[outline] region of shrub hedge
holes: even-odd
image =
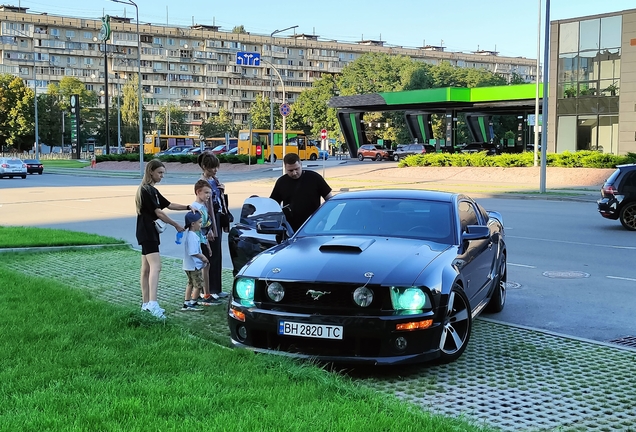
[[[156,158],[164,162],[197,163],[197,159],[198,155],[169,155],[157,157],[151,154],[144,154],[144,161],[148,162],[153,159]],[[96,162],[119,161],[126,161],[139,162],[139,153],[127,153],[125,154],[120,154],[100,155],[96,157]],[[254,156],[250,162],[248,155],[227,155],[221,154],[217,156],[221,163],[229,163],[233,164],[242,163],[246,164],[250,163],[256,163]]]
[[[534,156],[532,152],[514,153],[506,153],[499,155],[489,156],[484,152],[467,154],[461,153],[437,153],[407,156],[399,162],[398,167],[433,166],[443,167],[447,166],[466,167],[470,166],[477,167],[530,167],[534,165]],[[574,153],[567,151],[559,154],[551,153],[547,154],[547,166],[574,168],[578,167],[593,168],[613,168],[621,164],[636,163],[636,153],[629,153],[625,155],[616,155],[591,151],[579,151]]]

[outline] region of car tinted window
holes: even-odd
[[[420,200],[372,199],[370,200],[351,199],[347,200],[330,200],[323,204],[301,229],[297,235],[330,235],[381,236],[411,238],[430,240],[445,244],[454,244],[454,231],[455,233],[450,203]]]
[[[465,201],[460,201],[459,206],[459,213],[460,221],[462,232],[466,231],[466,227],[469,225],[479,225],[478,220],[476,212],[474,207],[472,203]]]
[[[625,178],[621,183],[620,188],[621,192],[624,193],[634,193],[636,190],[636,171],[631,171],[626,173]]]

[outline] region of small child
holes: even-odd
[[[185,221],[184,250],[183,269],[186,273],[188,280],[185,292],[185,297],[182,311],[200,311],[204,310],[197,307],[197,302],[192,300],[192,289],[201,290],[203,286],[203,269],[208,265],[209,261],[202,252],[199,234],[202,222],[202,215],[197,212],[188,212],[185,217]]]
[[[207,237],[208,232],[213,229],[206,205],[206,203],[210,198],[212,192],[209,183],[204,180],[198,180],[194,186],[194,190],[196,198],[191,205],[192,209],[201,213],[202,219],[201,229],[198,234],[199,234],[202,252],[208,260],[212,257],[209,243]],[[204,268],[203,275],[203,293],[196,289],[192,293],[192,299],[198,299],[198,303],[205,306],[211,306],[220,304],[219,299],[210,294],[209,285],[209,270]]]

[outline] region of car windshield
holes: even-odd
[[[445,202],[421,200],[373,199],[361,199],[335,200],[326,201],[298,232],[297,236],[306,236],[323,235],[403,237],[434,241],[445,244],[455,244],[455,237],[454,220],[450,203]]]

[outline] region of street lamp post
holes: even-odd
[[[545,22],[543,76],[543,81],[544,85],[543,89],[542,112],[543,121],[541,139],[541,154],[540,177],[540,193],[546,193],[547,142],[548,120],[548,85],[550,45],[550,0],[546,0]]]
[[[278,70],[274,66],[273,64],[266,61],[262,60],[264,62],[270,65],[270,66],[274,71],[278,77],[281,83],[282,89],[282,103],[286,103],[286,95],[284,82]],[[282,116],[282,142],[283,146],[282,153],[282,158],[284,158],[286,153],[286,116]],[[273,140],[270,145],[272,147],[270,151],[273,155]],[[282,170],[285,175],[285,167],[283,162]],[[273,137],[273,128],[270,136]]]
[[[273,98],[273,78],[270,72],[270,138],[269,142],[270,148],[270,162],[273,163],[275,155],[274,154],[273,139],[274,121]],[[276,72],[280,79],[280,75],[273,65],[273,38],[275,34],[281,33],[285,31],[293,29],[298,27],[298,25],[296,25],[280,30],[276,30],[270,34],[271,41],[270,42],[270,56],[271,60],[270,65]],[[283,158],[285,154],[285,135],[284,131],[285,127],[285,118],[283,115]],[[281,77],[281,83],[283,83],[283,104],[285,101],[284,84]],[[283,173],[284,171],[284,162],[283,164]]]
[[[136,30],[138,41],[138,51],[137,55],[138,65],[138,93],[139,139],[140,167],[140,175],[143,179],[144,171],[144,155],[143,124],[143,115],[142,111],[143,107],[142,100],[142,93],[141,56],[141,47],[139,27],[139,13],[137,4],[131,0],[112,0],[110,1],[134,6],[136,10]]]

